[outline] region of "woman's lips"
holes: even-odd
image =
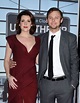
[[[29,28],[26,26],[24,26],[24,28]]]

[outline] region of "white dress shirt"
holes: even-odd
[[[49,45],[51,38],[52,35],[56,35],[55,36],[53,39],[53,71],[54,77],[52,78],[64,76],[65,75],[63,70],[62,67],[60,60],[60,55],[59,48],[60,42],[61,30],[60,30],[55,33],[53,34],[50,30],[49,33],[48,43],[48,47],[49,49]],[[48,68],[45,73],[45,76],[48,76]]]

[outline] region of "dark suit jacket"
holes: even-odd
[[[60,59],[63,70],[69,82],[70,83],[76,87],[78,85],[79,77],[79,67],[78,69],[79,65],[79,61],[77,49],[77,44],[76,35],[73,34],[66,31],[62,31],[61,29],[60,47],[59,48],[60,55]],[[41,38],[41,44],[39,56],[39,69],[38,80],[40,81],[38,81],[39,83],[42,78],[47,68],[48,51],[48,40],[49,32],[47,32],[45,33],[40,36]]]

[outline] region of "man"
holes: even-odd
[[[74,89],[77,87],[78,83],[79,70],[78,69],[78,61],[79,61],[78,57],[77,48],[77,44],[76,35],[73,34],[66,31],[62,31],[60,28],[60,26],[63,21],[63,15],[61,11],[57,8],[53,8],[55,7],[51,8],[50,8],[47,13],[47,17],[46,19],[47,23],[49,26],[49,31],[41,35],[41,46],[39,56],[39,71],[38,78],[40,93],[40,103],[55,103],[55,98],[57,98],[57,103],[72,103],[73,101]],[[49,67],[49,50],[50,40],[52,35],[56,35],[55,36],[53,39],[53,54],[52,58],[53,60],[51,65],[53,65],[53,67]],[[49,69],[52,69],[53,71],[52,77],[53,78],[49,77]]]
[[[50,8],[47,13],[47,17],[46,19],[47,23],[49,26],[49,31],[41,35],[40,34],[41,40],[41,44],[39,56],[39,67],[38,80],[40,92],[40,103],[55,103],[55,98],[57,98],[57,103],[72,103],[73,101],[74,89],[77,87],[78,83],[79,72],[78,67],[78,62],[79,60],[77,50],[77,44],[76,35],[73,34],[66,31],[62,31],[60,28],[61,23],[62,25],[63,19],[63,15],[61,11],[57,8],[53,8],[55,7],[51,8]],[[53,54],[49,59],[50,54],[52,54],[50,50],[49,51],[50,46],[50,42],[52,34],[54,37],[52,41],[53,41]],[[52,75],[50,75],[49,70],[51,71],[52,69]],[[52,63],[52,64],[49,63],[53,62]],[[50,66],[52,65],[53,67]]]

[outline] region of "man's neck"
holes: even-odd
[[[51,32],[54,33],[58,32],[60,29],[60,28],[56,29],[50,29]]]

